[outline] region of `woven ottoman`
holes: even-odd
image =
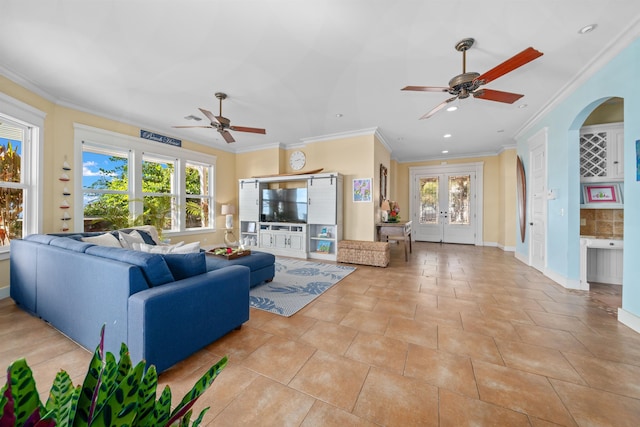
[[[390,250],[388,242],[377,242],[346,240],[342,240],[338,242],[338,249],[337,260],[338,262],[385,267],[389,264],[390,258]]]
[[[273,280],[275,273],[275,255],[262,252],[252,251],[250,255],[228,260],[222,257],[211,255],[206,255],[206,260],[207,272],[232,265],[242,265],[250,268],[250,287],[253,287],[265,281],[269,281]]]

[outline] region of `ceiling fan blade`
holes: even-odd
[[[200,126],[171,126],[174,128],[214,128],[213,126],[207,125],[204,125]]]
[[[476,80],[482,80],[484,85],[514,70],[543,55],[543,53],[531,47],[529,47],[521,52],[488,71],[481,75]]]
[[[219,123],[218,119],[209,111],[202,108],[199,108],[200,111],[209,119],[212,124],[215,123]]]
[[[420,116],[421,121],[422,119],[426,119],[432,116],[439,111],[445,107],[448,103],[452,102],[458,98],[458,96],[454,96],[454,97],[448,99],[437,106],[427,113],[421,117]]]
[[[525,95],[508,92],[494,90],[488,89],[480,89],[473,93],[474,97],[486,100],[507,103],[511,104],[524,96]]]
[[[236,131],[247,132],[253,133],[266,134],[266,130],[265,129],[249,127],[237,126],[230,126],[230,130]]]
[[[403,88],[400,90],[412,91],[416,91],[435,92],[448,92],[449,88],[447,87],[442,87],[422,86],[407,86]]]
[[[224,130],[220,132],[223,137],[227,143],[231,143],[236,141],[235,140],[231,134],[226,130]]]

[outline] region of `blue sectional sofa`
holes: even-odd
[[[11,242],[10,271],[10,295],[19,307],[41,318],[90,351],[94,351],[99,342],[100,328],[105,325],[105,350],[118,355],[122,343],[127,343],[133,363],[144,360],[161,372],[241,325],[249,319],[249,298],[250,268],[234,265],[207,272],[205,253],[165,254],[147,253],[120,248],[99,246],[72,237],[36,234]]]

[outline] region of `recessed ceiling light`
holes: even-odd
[[[521,104],[517,107],[520,109],[527,108],[528,106],[528,104]]]
[[[581,34],[585,34],[591,32],[597,28],[597,24],[589,24],[579,29],[578,33]]]
[[[446,111],[453,112],[451,111],[455,111],[459,108],[456,106],[451,106],[447,108]]]
[[[453,135],[449,134],[446,134],[442,136],[445,138],[449,138]]]
[[[442,154],[446,154],[450,151],[446,150],[442,150],[441,154],[442,152]]]
[[[339,113],[335,114],[336,119],[337,118],[340,118],[344,116],[342,115],[344,114]]]

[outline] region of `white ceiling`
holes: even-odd
[[[57,103],[136,125],[162,134],[238,152],[279,144],[290,147],[312,138],[376,128],[397,161],[409,161],[494,153],[514,143],[514,136],[544,110],[640,34],[640,0],[488,0],[481,2],[466,0],[288,0],[172,0],[48,0],[3,0],[0,10],[0,73]],[[442,111],[428,120],[418,118],[451,95],[444,93],[400,91],[405,85],[446,86],[450,78],[462,72],[462,56],[453,46],[462,38],[475,37],[476,43],[467,53],[467,70],[483,73],[531,45],[545,55],[483,87],[526,95],[513,105],[471,98],[459,101],[459,111]],[[197,106],[219,114],[214,92],[226,92],[229,97],[223,104],[223,113],[233,125],[266,128],[267,135],[232,132],[237,142],[228,145],[214,129],[173,129],[173,125],[204,124],[183,119],[191,114],[203,117]],[[580,36],[578,29],[595,22],[597,30]]]

